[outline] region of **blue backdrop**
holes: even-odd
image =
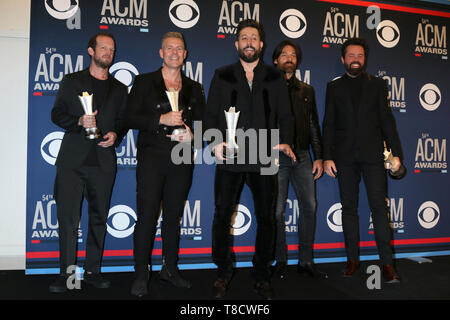
[[[53,198],[54,166],[63,132],[50,121],[50,113],[62,75],[86,68],[90,61],[87,52],[87,40],[98,31],[107,31],[115,35],[117,46],[116,58],[110,72],[131,89],[135,75],[153,71],[161,66],[159,52],[161,36],[168,31],[178,31],[184,34],[189,52],[184,68],[185,75],[203,84],[206,95],[215,69],[238,60],[234,45],[236,26],[242,18],[254,18],[262,23],[266,32],[264,60],[270,64],[272,51],[279,41],[287,38],[297,42],[303,50],[303,60],[296,75],[315,88],[320,121],[323,117],[326,83],[344,73],[340,58],[340,44],[349,37],[360,36],[368,40],[370,51],[367,71],[386,80],[389,86],[391,107],[396,119],[408,170],[407,176],[401,181],[389,180],[389,204],[396,257],[450,254],[450,209],[446,143],[449,133],[450,106],[449,99],[447,31],[450,12],[378,3],[378,8],[367,7],[370,3],[364,1],[262,0],[257,1],[183,0],[164,1],[146,0],[44,0],[31,2],[29,89],[26,255],[26,273],[58,273],[58,228],[55,202]],[[130,131],[118,149],[118,172],[109,215],[102,271],[133,271],[132,241],[136,214],[135,188],[136,148],[136,132]],[[193,183],[181,222],[180,268],[211,268],[211,227],[214,208],[213,188],[214,168],[208,151],[198,154]],[[318,206],[315,245],[316,262],[345,261],[338,189],[336,180],[324,175],[317,183]],[[231,231],[235,234],[234,249],[238,266],[250,266],[256,228],[250,191],[245,186]],[[376,259],[377,255],[365,190],[361,184],[360,203],[361,259]],[[298,202],[291,188],[286,210],[286,228],[290,263],[296,263]],[[87,225],[87,212],[85,203],[79,227],[79,264],[83,265]],[[158,229],[153,255],[154,271],[161,263],[161,241]]]

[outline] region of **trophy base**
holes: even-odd
[[[97,128],[86,128],[85,131],[85,139],[90,140],[92,140],[100,138],[101,134],[100,135],[100,130]]]
[[[390,170],[388,170],[389,175],[392,179],[399,180],[403,178],[406,174],[406,167],[403,165],[401,165],[399,169],[395,172],[393,172]]]
[[[223,157],[225,159],[233,159],[237,158],[238,154],[238,149],[236,148],[224,148]]]

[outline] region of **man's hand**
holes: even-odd
[[[80,117],[78,121],[78,125],[83,127],[86,128],[92,128],[96,127],[96,121],[95,117],[98,113],[98,110],[96,110],[90,115],[86,115],[86,114]]]
[[[178,112],[174,111],[171,111],[160,116],[160,124],[163,124],[169,126],[176,126],[183,125],[184,123],[182,119],[182,114],[183,110],[182,110]]]
[[[110,131],[103,136],[104,141],[99,142],[98,145],[104,148],[106,148],[114,145],[116,138],[117,140],[117,135],[115,132],[111,131]]]
[[[296,161],[296,157],[294,153],[288,144],[279,144],[275,146],[272,149],[281,151],[291,158],[295,163]]]
[[[401,166],[401,161],[399,157],[394,156],[392,159],[391,163],[391,167],[390,169],[392,173],[394,173],[399,170],[399,169]]]
[[[331,177],[336,178],[336,175],[335,175],[337,172],[336,166],[333,160],[325,160],[324,163],[324,169],[325,173]]]
[[[315,160],[313,163],[313,167],[312,174],[315,174],[314,179],[315,180],[316,180],[321,177],[321,176],[323,172],[323,161],[321,160]]]
[[[169,135],[165,135],[170,138],[171,138],[172,141],[184,142],[188,143],[192,141],[193,139],[193,135],[191,130],[187,125],[183,123],[184,127],[186,128],[186,132],[185,133]]]
[[[223,151],[226,146],[226,142],[221,142],[223,143],[218,144],[214,147],[213,152],[216,158],[217,158],[222,161],[223,161],[227,160],[223,157]]]

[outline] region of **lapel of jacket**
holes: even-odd
[[[156,72],[156,76],[153,80],[153,81],[152,85],[155,90],[155,94],[159,97],[158,102],[160,102],[161,106],[167,109],[167,112],[171,111],[170,103],[166,93],[167,89],[162,75],[162,68],[161,68]],[[164,112],[166,111],[165,109]]]
[[[185,108],[189,107],[190,100],[192,88],[188,81],[187,82],[187,77],[182,74],[182,86],[181,90],[179,94],[179,110],[185,110]]]

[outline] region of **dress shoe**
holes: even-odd
[[[392,265],[384,265],[382,269],[383,276],[384,278],[386,283],[398,283],[400,282],[400,278]]]
[[[95,273],[85,272],[84,275],[84,282],[93,286],[96,288],[105,289],[110,287],[111,286],[111,282],[110,281],[103,278],[100,273]]]
[[[224,297],[228,288],[229,280],[222,278],[217,278],[213,286],[213,297],[219,299]]]
[[[276,265],[275,266],[275,273],[277,277],[281,279],[285,279],[287,276],[286,270],[287,266],[286,262],[282,261],[277,261]]]
[[[259,296],[266,300],[272,300],[274,293],[273,289],[269,281],[261,281],[256,283],[255,283],[254,287]]]
[[[328,274],[324,272],[319,271],[315,265],[316,264],[310,263],[309,263],[302,264],[298,264],[297,267],[297,272],[301,274],[306,274],[313,278],[321,278],[326,279],[328,278]]]
[[[146,296],[148,293],[148,280],[146,279],[135,279],[133,282],[131,290],[131,294],[140,298],[141,297]]]
[[[343,272],[343,276],[348,277],[352,277],[359,267],[359,262],[355,260],[348,260],[345,268]]]
[[[164,265],[163,266],[159,274],[160,280],[167,282],[176,287],[181,288],[186,288],[188,289],[192,287],[192,283],[181,276],[177,268],[173,268],[169,272],[169,268]]]
[[[54,293],[63,293],[67,291],[67,283],[68,275],[60,274],[57,279],[49,285],[49,292]]]

